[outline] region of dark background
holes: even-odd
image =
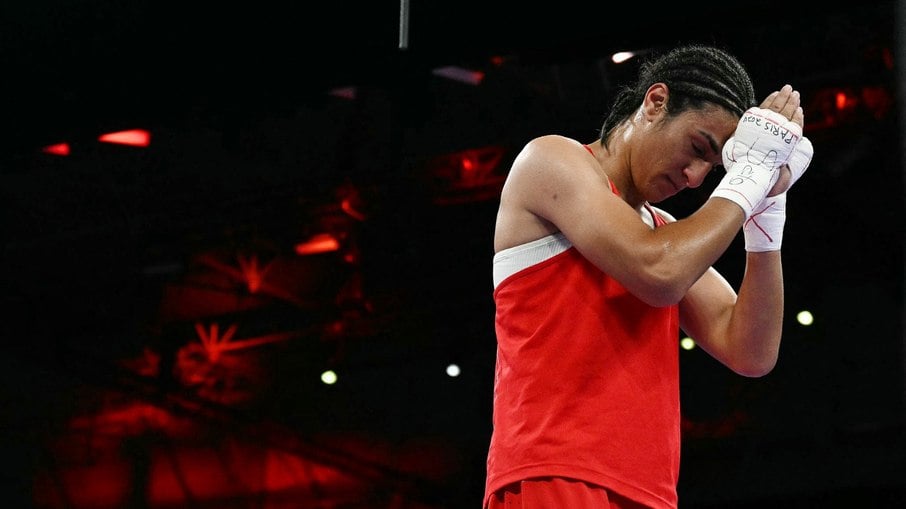
[[[4,215],[2,402],[5,507],[354,507],[467,508],[480,506],[490,422],[494,357],[491,240],[499,186],[514,155],[531,136],[553,132],[593,141],[618,84],[635,74],[635,60],[619,67],[608,60],[614,50],[658,50],[683,42],[707,42],[730,49],[748,66],[760,97],[788,82],[804,93],[806,130],[816,149],[812,167],[790,197],[784,252],[788,305],[784,343],[776,370],[761,379],[739,378],[697,349],[681,353],[684,435],[680,498],[682,508],[815,507],[899,507],[906,501],[906,447],[904,443],[903,158],[898,110],[903,90],[903,7],[892,1],[833,6],[807,2],[628,4],[565,1],[548,4],[411,0],[404,48],[400,47],[399,2],[259,2],[237,5],[52,0],[0,6],[3,109],[1,189]],[[236,324],[233,341],[267,338],[261,345],[227,352],[217,361],[202,356],[196,326],[208,331],[217,322],[220,333]],[[314,256],[295,255],[293,245],[322,231],[339,236],[341,250]],[[146,149],[97,143],[101,132],[145,128],[153,134]],[[704,201],[713,186],[705,185],[661,205],[682,217]],[[717,265],[735,285],[741,278],[743,253],[740,239]],[[478,86],[449,80],[431,72],[447,65],[484,73]],[[237,442],[255,458],[283,455],[285,468],[262,470],[236,452]],[[240,259],[267,268],[260,291],[249,290]],[[44,153],[42,148],[63,141],[72,148],[66,158]],[[317,377],[326,368],[337,370],[339,383],[325,387]],[[796,312],[807,309],[816,317],[811,328],[796,323]],[[458,166],[464,156],[480,162],[477,177]],[[451,361],[463,369],[455,379],[443,373]],[[843,108],[834,105],[838,93],[850,98]]]

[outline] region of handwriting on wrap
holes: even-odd
[[[788,127],[789,122],[786,122],[788,125],[784,126],[769,118],[763,117],[750,110],[745,113],[741,121],[744,123],[754,123],[754,125],[762,127],[762,130],[773,136],[779,136],[784,143],[789,144],[795,143],[800,137],[799,133],[794,132]]]

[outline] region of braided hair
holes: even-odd
[[[709,104],[715,104],[732,112],[741,117],[744,111],[755,104],[754,87],[747,71],[737,58],[723,50],[709,46],[693,44],[675,48],[659,56],[647,60],[641,64],[635,85],[626,85],[618,91],[611,109],[600,130],[601,144],[606,146],[612,133],[617,126],[636,111],[649,87],[654,83],[663,82],[668,86],[670,93],[668,115],[673,116],[690,109],[699,109]]]

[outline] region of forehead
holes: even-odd
[[[734,132],[738,123],[739,117],[727,109],[714,105],[709,105],[704,108],[691,110],[685,112],[686,120],[692,130],[705,132],[714,137],[718,144],[722,145]]]

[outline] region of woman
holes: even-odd
[[[718,48],[690,44],[643,63],[636,83],[620,92],[596,142],[587,144],[554,134],[532,139],[515,159],[502,191],[494,237],[494,291],[498,348],[494,393],[494,426],[488,456],[484,507],[563,508],[639,507],[676,508],[680,444],[678,345],[680,327],[718,361],[741,375],[755,377],[768,373],[777,361],[783,318],[783,283],[780,250],[787,190],[809,165],[811,145],[800,140],[803,117],[799,94],[787,84],[756,107],[751,79],[737,58]],[[680,221],[653,205],[687,188],[701,185],[709,171],[725,166],[727,172],[707,202]],[[745,223],[746,270],[738,294],[711,265],[723,254]]]

